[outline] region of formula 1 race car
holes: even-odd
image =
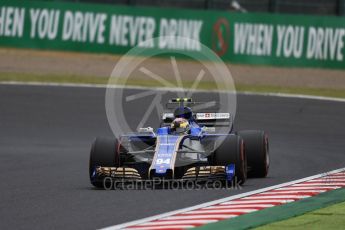
[[[89,173],[91,184],[97,187],[103,187],[106,178],[116,181],[134,181],[153,180],[158,178],[167,180],[194,181],[220,180],[224,182],[232,182],[235,177],[239,184],[243,184],[248,177],[266,177],[269,169],[269,149],[268,138],[265,132],[253,130],[233,132],[233,119],[230,113],[221,113],[203,112],[193,113],[192,107],[202,102],[195,102],[190,98],[174,98],[167,103],[167,112],[162,113],[162,120],[159,128],[155,131],[149,127],[140,129],[135,133],[123,135],[118,138],[97,138],[92,145],[89,164]],[[228,126],[228,133],[217,133],[217,126]]]

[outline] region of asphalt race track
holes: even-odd
[[[270,137],[271,168],[269,178],[248,180],[242,190],[150,190],[106,191],[94,189],[89,183],[88,172],[89,149],[94,137],[112,135],[107,122],[104,105],[104,97],[105,89],[98,88],[4,85],[0,85],[0,177],[1,181],[0,210],[0,229],[96,229],[190,206],[228,196],[324,172],[345,166],[345,103],[306,99],[242,95],[238,96],[238,111],[236,117],[236,129],[265,129]],[[134,119],[142,114],[146,109],[138,106],[129,119]],[[149,122],[156,121],[152,118]]]

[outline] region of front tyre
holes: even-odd
[[[245,149],[243,140],[240,136],[234,135],[230,135],[225,137],[223,141],[217,149],[214,154],[214,165],[225,166],[231,164],[235,164],[235,177],[237,178],[237,182],[241,185],[246,181],[247,177],[247,162]]]
[[[248,165],[249,171],[247,176],[252,177],[262,178],[267,176],[269,169],[270,160],[269,159],[269,145],[268,138],[267,134],[263,131],[255,130],[248,130],[242,131],[236,133],[243,138],[245,145],[245,150],[247,155]]]
[[[89,175],[91,184],[99,188],[103,187],[103,183],[99,181],[95,181],[92,177],[92,174],[95,168],[95,167],[99,166],[106,167],[119,167],[119,159],[118,144],[118,140],[114,138],[99,137],[98,136],[94,142],[93,142],[90,153],[89,168]]]

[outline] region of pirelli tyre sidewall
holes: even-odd
[[[214,154],[213,163],[214,165],[225,166],[231,164],[235,164],[235,179],[234,177],[235,182],[241,185],[246,181],[247,177],[247,160],[244,143],[243,139],[239,136],[235,135],[231,135],[223,137],[220,137],[224,139],[216,150]]]
[[[248,165],[249,170],[247,175],[250,177],[262,178],[267,176],[269,169],[269,162],[270,164],[269,155],[269,145],[268,138],[267,134],[263,131],[257,130],[248,130],[242,131],[236,133],[243,138],[245,145],[245,150],[247,155]]]
[[[117,167],[119,166],[118,155],[118,140],[114,138],[104,137],[97,137],[93,143],[91,149],[90,153],[89,168],[89,175],[91,184],[92,184],[96,187],[103,187],[103,183],[98,181],[97,182],[92,180],[91,176],[95,167],[99,166],[106,167]]]

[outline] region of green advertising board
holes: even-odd
[[[345,68],[344,53],[345,19],[341,17],[327,17],[242,13],[237,13],[222,11],[205,11],[125,6],[39,1],[0,0],[0,46],[72,51],[123,54],[136,46],[151,50],[161,49],[174,51],[195,52],[202,52],[199,42],[209,47],[225,61],[236,63],[307,67]]]

